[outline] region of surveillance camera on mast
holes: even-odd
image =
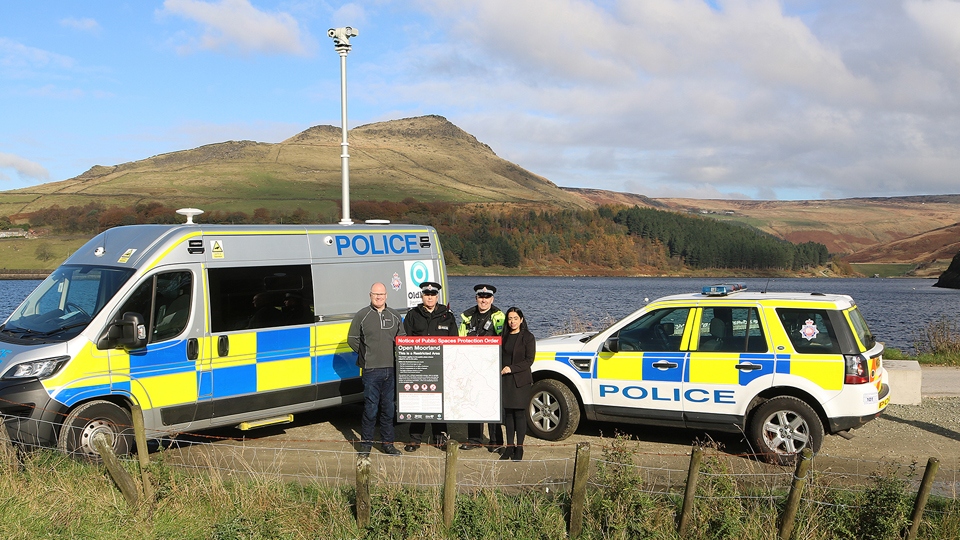
[[[333,28],[328,30],[328,36],[334,39],[335,49],[339,50],[341,47],[349,50],[351,46],[349,40],[349,38],[358,36],[358,30],[348,26],[349,27]]]

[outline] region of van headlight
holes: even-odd
[[[41,379],[54,375],[70,358],[70,356],[59,356],[61,357],[48,358],[21,363],[13,366],[3,375],[2,379],[30,379],[34,378]]]

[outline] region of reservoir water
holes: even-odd
[[[735,281],[744,283],[752,290],[766,290],[772,292],[813,292],[847,294],[855,299],[876,338],[888,345],[913,354],[915,343],[929,324],[944,318],[955,323],[960,322],[960,290],[933,288],[935,280],[903,278],[889,279],[861,278],[830,279],[826,278],[757,278],[720,280],[707,278],[609,278],[587,277],[484,277],[454,276],[448,278],[448,297],[453,311],[457,314],[475,304],[473,286],[479,282],[497,286],[495,305],[504,311],[511,306],[517,306],[523,311],[531,331],[538,337],[580,329],[599,330],[660,296],[699,291],[704,284]],[[41,282],[34,280],[0,280],[0,319],[4,319]]]

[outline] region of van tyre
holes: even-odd
[[[752,415],[748,431],[751,445],[760,454],[763,460],[773,464],[794,465],[798,455],[803,449],[808,448],[815,453],[819,451],[824,438],[824,427],[818,414],[805,402],[792,396],[782,396],[770,400],[758,407]]]
[[[134,437],[131,415],[127,410],[109,401],[95,400],[79,405],[68,414],[60,430],[58,449],[80,459],[99,461],[101,457],[94,447],[93,439],[96,434],[103,434],[117,455],[125,455],[130,453],[134,446]]]
[[[580,409],[577,399],[571,390],[563,383],[552,379],[544,379],[533,384],[531,401],[528,411],[528,425],[532,434],[541,439],[554,441],[566,439],[576,431],[580,418]]]

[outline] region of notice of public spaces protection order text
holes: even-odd
[[[398,353],[397,362],[397,394],[398,420],[404,422],[435,421],[476,422],[501,422],[500,368],[500,336],[398,336],[396,340]]]

